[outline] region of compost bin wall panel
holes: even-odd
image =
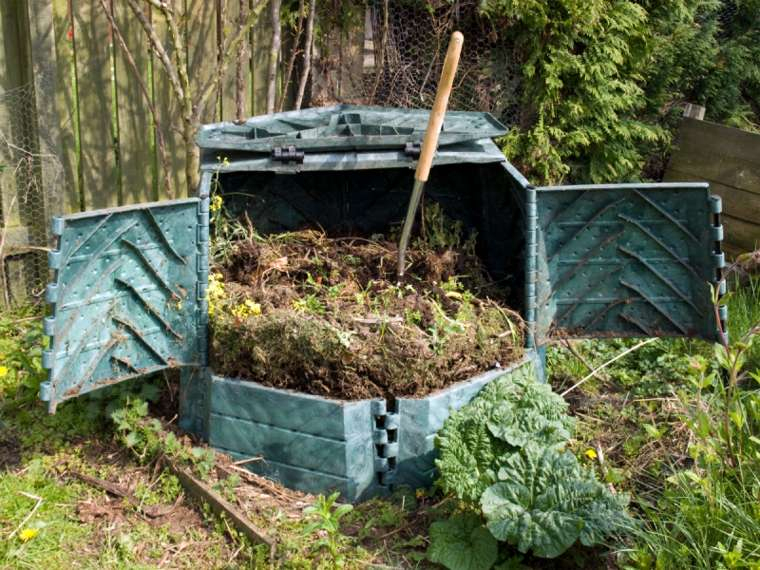
[[[486,385],[500,378],[536,377],[536,361],[539,355],[534,351],[529,351],[524,358],[508,367],[490,371],[425,398],[418,399],[402,398],[397,400],[397,409],[400,420],[399,429],[399,445],[397,470],[393,482],[397,485],[406,485],[416,488],[432,485],[435,475],[435,436],[451,413],[459,409],[471,401]]]
[[[331,401],[320,397],[266,387],[259,384],[213,376],[211,383],[209,418],[209,444],[238,457],[247,458],[261,456],[262,460],[248,463],[247,467],[257,473],[275,478],[287,486],[310,492],[326,492],[337,489],[348,500],[355,500],[366,494],[375,482],[372,401],[345,402]]]
[[[713,212],[720,205],[711,198],[706,183],[599,185],[537,188],[536,268],[537,272],[537,336],[541,344],[552,334],[578,337],[609,336],[698,336],[710,340],[717,336],[708,284],[716,281],[716,270],[723,265],[723,255],[713,250],[723,228],[713,225]]]
[[[187,199],[82,213],[55,219],[52,227],[59,238],[59,249],[49,252],[50,267],[55,270],[55,280],[46,289],[46,299],[53,307],[53,314],[45,319],[45,334],[52,337],[51,347],[43,353],[43,365],[50,370],[50,380],[42,388],[53,412],[58,402],[104,386],[167,368],[205,364],[199,358],[205,347],[199,340],[205,332],[205,327],[198,328],[200,313],[205,313],[205,301],[196,291],[206,253],[201,220],[207,220],[207,200]]]

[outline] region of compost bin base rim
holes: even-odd
[[[313,493],[325,493],[338,489],[343,499],[353,502],[391,493],[396,487],[407,486],[416,488],[430,486],[434,477],[434,437],[451,411],[465,405],[487,384],[505,375],[525,373],[543,380],[541,351],[527,348],[522,358],[503,368],[495,368],[419,398],[399,398],[391,403],[383,399],[344,401],[291,390],[269,387],[252,381],[216,376],[210,368],[183,371],[180,401],[180,427],[208,441],[209,445],[233,456],[237,460],[263,455],[264,460],[246,464],[249,470],[277,481],[287,487]]]

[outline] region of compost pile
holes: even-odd
[[[414,243],[406,255],[409,268],[401,284],[396,276],[397,245],[391,240],[353,237],[333,238],[312,230],[260,237],[251,228],[246,237],[230,243],[223,261],[212,270],[209,287],[213,367],[219,374],[336,399],[351,400],[368,398],[419,397],[482,372],[515,361],[522,355],[523,327],[519,316],[498,299],[504,296],[491,282],[474,251],[474,239],[463,243],[459,226],[444,235]]]

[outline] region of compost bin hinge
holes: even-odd
[[[209,353],[208,342],[208,293],[209,261],[208,254],[209,250],[210,202],[209,192],[202,191],[198,202],[197,219],[197,242],[196,257],[197,263],[196,300],[196,344],[199,356],[199,363],[203,366],[207,366]],[[210,190],[211,173],[204,173],[204,178],[202,182],[202,188]]]
[[[304,161],[304,152],[298,150],[293,144],[288,146],[273,147],[271,156],[272,160],[289,164],[302,164]]]
[[[377,400],[372,402],[372,412],[375,423],[373,433],[375,449],[375,469],[380,486],[387,487],[393,483],[397,469],[399,421],[398,414],[389,410],[385,400]]]
[[[717,290],[719,302],[726,292],[725,265],[725,255],[722,249],[722,242],[724,233],[721,221],[722,203],[720,196],[710,195],[710,207],[712,216],[711,239],[713,243],[713,251],[712,251],[714,274],[712,281]],[[719,304],[717,315],[721,323],[716,323],[716,334],[720,342],[726,344],[729,342],[727,328],[728,310],[726,304]]]
[[[404,150],[404,155],[414,158],[419,158],[421,151],[421,143],[406,142]]]

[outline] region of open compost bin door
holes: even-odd
[[[49,263],[56,276],[47,289],[47,300],[52,306],[52,316],[45,318],[45,333],[51,337],[50,348],[43,353],[43,364],[49,371],[49,380],[41,385],[41,399],[48,401],[51,414],[60,402],[101,387],[172,367],[205,364],[207,352],[207,307],[205,296],[208,268],[208,199],[193,198],[87,212],[53,219],[53,231],[59,241],[58,249],[49,253]]]
[[[662,183],[541,187],[529,190],[529,199],[535,199],[535,230],[535,242],[527,244],[535,263],[535,340],[539,346],[553,337],[650,337],[677,336],[700,337],[711,342],[721,337],[711,295],[711,285],[723,288],[722,270],[725,258],[721,252],[720,198],[711,196],[706,183]],[[726,313],[720,308],[721,322]]]

